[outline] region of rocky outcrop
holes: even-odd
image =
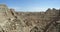
[[[9,9],[6,5],[2,5],[1,3],[0,8],[0,32],[59,32],[60,28],[60,10],[58,10],[54,8],[53,9],[49,9],[45,12],[17,12],[13,9]],[[6,10],[3,10],[4,9]],[[57,29],[58,29],[58,30],[57,31]]]
[[[56,23],[58,22],[56,21],[59,21],[60,17],[59,18],[60,14],[60,10],[56,10],[54,7],[53,9],[49,9],[45,12],[30,12],[28,13],[26,12],[27,13],[23,12],[19,13],[21,12],[17,13],[19,12],[15,13],[19,16],[20,16],[20,17],[26,25],[26,26],[24,27],[28,29],[24,29],[25,31],[23,32],[56,32],[56,29],[58,31],[56,27],[56,26],[53,25],[60,25]],[[54,27],[56,28],[51,28]],[[28,27],[29,28],[27,28],[27,27]],[[27,30],[29,31],[26,31]]]

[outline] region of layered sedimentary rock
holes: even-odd
[[[55,9],[53,8],[54,9],[49,9],[45,12],[17,12],[13,9],[9,9],[6,5],[2,4],[0,6],[0,32],[60,32],[60,10]]]
[[[22,26],[23,26],[20,20],[21,19],[18,19],[15,13],[14,9],[8,9],[8,6],[6,10],[2,10],[6,8],[6,5],[1,4],[0,6],[3,6],[1,7],[3,8],[0,7],[1,11],[0,9],[1,13],[0,11],[0,27],[1,25],[0,29],[1,27],[1,32],[19,32],[22,31]],[[4,6],[5,6],[5,7],[4,8]],[[2,30],[3,30],[4,31],[2,31]]]

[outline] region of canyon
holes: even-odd
[[[0,32],[60,32],[60,9],[54,9],[56,8],[51,9],[49,8],[45,11],[47,12],[17,12],[13,9],[9,9],[7,5],[3,4],[0,4]]]

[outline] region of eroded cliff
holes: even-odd
[[[0,32],[59,32],[60,28],[60,10],[59,9],[57,10],[53,8],[54,9],[49,9],[45,12],[17,12],[13,9],[9,9],[6,5],[0,5]],[[4,9],[6,10],[3,10]]]

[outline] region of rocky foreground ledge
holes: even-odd
[[[45,12],[17,12],[13,9],[9,9],[6,5],[2,4],[0,4],[0,32],[59,32],[60,30],[60,9],[57,9],[59,10],[52,8],[54,9],[49,9]]]

